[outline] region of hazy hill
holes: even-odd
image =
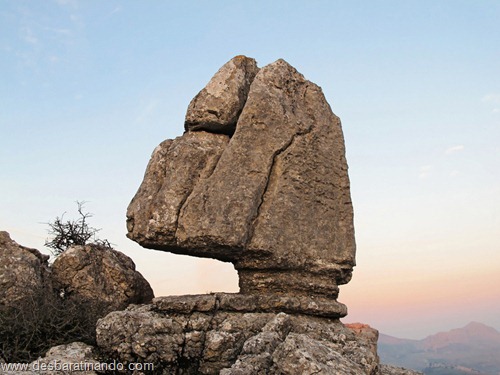
[[[462,328],[454,329],[447,332],[442,332],[429,336],[422,340],[414,340],[402,339],[386,335],[380,334],[378,345],[379,354],[382,363],[393,364],[422,371],[426,374],[439,375],[460,375],[481,374],[496,375],[500,374],[500,334],[496,329],[477,322],[472,322]]]

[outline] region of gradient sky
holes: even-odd
[[[120,250],[132,257],[158,295],[237,291],[237,275],[230,264],[145,250],[125,237],[125,209],[138,188],[153,148],[163,140],[181,135],[187,104],[225,62],[239,53],[255,58],[261,67],[282,57],[308,78],[321,86],[334,111],[343,121],[354,206],[358,264],[350,284],[341,287],[340,300],[350,307],[345,322],[360,321],[397,337],[418,338],[479,320],[500,330],[500,21],[500,1],[420,1],[194,1],[0,0],[0,230],[7,230],[18,243],[42,250],[47,233],[46,223],[67,210],[67,218],[75,217],[75,200],[87,201],[86,209],[94,214],[91,223]]]

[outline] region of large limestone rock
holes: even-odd
[[[155,369],[162,369],[164,374],[180,373],[193,374],[317,374],[378,374],[378,358],[371,344],[359,339],[355,334],[336,319],[322,318],[298,314],[277,313],[270,310],[262,312],[248,301],[241,300],[239,304],[240,311],[225,300],[226,294],[168,297],[156,298],[150,306],[131,306],[124,311],[113,312],[97,323],[97,343],[103,352],[123,362],[140,362],[155,363]]]
[[[170,249],[169,244],[175,244],[179,213],[197,183],[211,175],[217,163],[229,140],[228,136],[220,134],[211,134],[200,130],[200,132],[188,132],[184,136],[162,142],[154,151],[148,166],[145,179],[136,195],[130,204],[128,210],[129,214],[127,224],[129,232],[128,236],[134,239],[144,247],[158,248],[161,244],[165,244],[165,250]]]
[[[65,298],[76,298],[96,304],[108,311],[123,309],[132,303],[137,304],[150,302],[154,296],[149,284],[140,273],[136,271],[134,262],[126,255],[116,250],[101,246],[88,245],[84,246],[75,246],[67,250],[57,257],[52,266],[52,278],[54,286],[64,293]]]
[[[10,234],[4,231],[0,231],[0,304],[10,305],[20,300],[34,295],[40,292],[42,288],[46,287],[49,272],[48,267],[48,262],[49,256],[41,254],[38,250],[25,247],[18,244],[10,238]]]
[[[208,132],[189,132],[173,141],[165,141],[153,155],[140,188],[130,205],[127,214],[129,237],[145,247],[232,262],[239,273],[241,294],[258,294],[320,296],[336,299],[339,285],[349,281],[355,261],[353,216],[343,138],[340,121],[332,112],[320,88],[307,80],[285,61],[279,60],[258,71],[250,85],[246,100],[238,118],[234,135],[230,138]],[[196,107],[203,108],[207,100],[200,94],[196,100]]]
[[[235,130],[238,118],[245,104],[251,84],[258,71],[257,65],[255,60],[244,56],[236,56],[219,69],[204,89],[201,90],[190,103],[187,112],[185,120],[185,130],[205,130],[216,133],[233,134]]]
[[[116,311],[99,320],[96,331],[99,348],[106,354],[123,362],[154,362],[156,373],[241,375],[260,374],[354,374],[381,375],[377,350],[377,331],[365,325],[344,326],[338,318],[347,315],[347,308],[337,301],[338,285],[349,282],[355,261],[353,214],[341,122],[332,112],[319,86],[308,81],[285,61],[279,60],[258,70],[253,59],[239,56],[224,65],[190,104],[186,117],[186,132],[183,136],[162,142],[153,153],[141,185],[127,211],[128,236],[144,247],[201,257],[209,257],[233,263],[239,274],[240,293],[166,297],[156,298],[150,305],[129,307],[124,311]],[[386,371],[399,371],[385,366]]]

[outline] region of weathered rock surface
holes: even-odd
[[[220,134],[211,134],[200,130],[200,132],[188,132],[184,136],[162,142],[154,151],[146,171],[145,178],[138,192],[130,204],[128,210],[127,228],[129,232],[128,237],[133,238],[143,246],[150,247],[157,247],[162,243],[166,245],[176,243],[176,233],[180,211],[185,202],[200,179],[204,179],[211,175],[217,163],[229,140],[228,136]]]
[[[195,97],[189,105],[185,120],[185,130],[206,130],[214,133],[233,134],[235,130],[238,118],[245,104],[251,84],[258,71],[257,65],[254,59],[243,56],[236,56],[220,68],[207,85]]]
[[[241,294],[265,293],[324,296],[336,299],[339,285],[350,281],[355,253],[353,216],[343,138],[340,121],[332,112],[320,88],[307,80],[285,61],[279,60],[259,70],[252,81],[233,136],[221,145],[219,134],[205,133],[199,136],[189,132],[173,141],[167,141],[153,154],[142,185],[128,208],[128,236],[145,247],[233,262],[239,273]],[[170,152],[170,147],[189,143],[194,136],[211,139],[201,154],[196,146],[174,157]]]
[[[98,346],[108,355],[123,362],[153,362],[157,373],[242,375],[247,374],[380,374],[377,347],[378,332],[368,326],[359,324],[346,327],[337,319],[347,314],[346,306],[336,301],[339,285],[349,282],[355,261],[353,215],[342,130],[339,118],[333,114],[319,86],[308,81],[285,61],[279,60],[258,70],[254,60],[239,56],[224,65],[189,105],[185,124],[186,134],[173,140],[165,140],[153,153],[140,188],[127,210],[127,236],[144,247],[201,257],[209,257],[233,263],[239,274],[240,293],[166,297],[154,299],[152,304],[114,312],[99,320],[96,331]]]
[[[9,305],[19,300],[33,295],[39,292],[45,285],[48,281],[48,262],[49,256],[41,254],[38,250],[25,247],[18,244],[10,238],[10,235],[4,231],[0,231],[0,304]]]
[[[7,375],[30,375],[34,374],[53,375],[79,374],[84,375],[95,375],[99,374],[91,369],[98,367],[99,363],[96,358],[93,347],[81,342],[74,342],[69,344],[56,346],[52,348],[42,357],[31,363],[26,371],[19,370],[15,371],[3,371],[2,374]]]
[[[131,306],[125,310],[113,312],[97,323],[97,341],[100,349],[112,357],[124,362],[153,362],[156,369],[163,369],[163,373],[217,374],[222,370],[221,374],[309,374],[316,373],[375,374],[378,366],[378,356],[364,340],[358,340],[356,335],[336,319],[322,318],[304,315],[267,312],[255,312],[260,308],[240,305],[240,311],[224,302],[225,294],[170,297],[156,298],[150,306]]]
[[[383,364],[381,364],[380,367],[380,375],[423,375],[423,373],[418,371],[411,370],[395,366]]]
[[[78,298],[88,301],[106,305],[108,311],[123,309],[131,303],[149,303],[154,296],[149,284],[140,273],[136,271],[134,262],[126,255],[116,250],[104,247],[92,245],[75,246],[67,250],[57,257],[52,266],[52,280],[55,288],[63,290],[66,298]]]

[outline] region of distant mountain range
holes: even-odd
[[[478,322],[471,322],[465,327],[435,334],[420,340],[401,339],[383,334],[380,334],[378,342],[378,352],[382,363],[392,364],[421,371],[425,374],[440,375],[500,375],[500,333],[495,329]]]

